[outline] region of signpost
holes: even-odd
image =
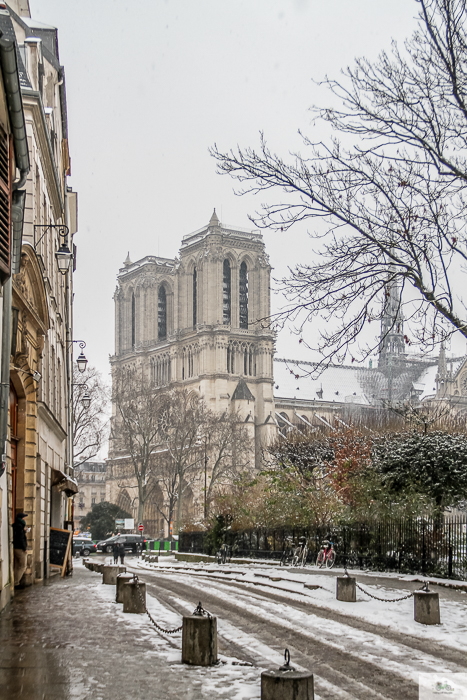
[[[138,529],[140,533],[141,540],[140,549],[140,557],[143,549],[143,533],[144,527],[143,523],[139,523],[138,528]]]

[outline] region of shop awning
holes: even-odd
[[[57,487],[58,491],[63,492],[69,497],[74,495],[74,494],[78,493],[79,489],[77,481],[60,470],[52,469],[52,485]]]

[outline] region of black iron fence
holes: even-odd
[[[233,547],[233,557],[280,559],[286,538],[292,537],[295,544],[302,535],[307,538],[309,550],[308,563],[315,563],[323,539],[332,540],[337,555],[336,566],[384,571],[396,571],[409,574],[421,574],[463,580],[467,578],[467,517],[461,516],[449,520],[422,518],[410,520],[389,520],[293,529],[256,529],[244,531],[226,531],[224,541]],[[210,533],[181,533],[179,547],[180,552],[213,554],[221,542],[216,542]]]

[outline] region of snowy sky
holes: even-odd
[[[263,130],[271,148],[286,156],[288,151],[299,146],[298,127],[320,137],[319,126],[310,126],[309,106],[330,104],[328,92],[314,83],[327,75],[334,77],[357,56],[375,57],[395,39],[401,42],[415,29],[417,5],[413,0],[219,0],[79,0],[30,0],[32,18],[59,27],[60,62],[65,65],[72,174],[69,182],[79,194],[78,268],[75,275],[74,336],[87,342],[86,354],[90,362],[108,375],[108,357],[114,350],[114,309],[112,297],[118,272],[128,251],[133,261],[150,254],[172,257],[177,254],[182,236],[207,224],[215,206],[221,222],[249,228],[248,214],[254,212],[265,198],[235,197],[233,180],[216,174],[216,166],[207,149],[216,142],[221,149],[258,144],[258,131]],[[289,234],[265,233],[265,240],[276,277],[311,254],[312,246],[304,228],[295,227]],[[285,332],[278,340],[278,356],[298,357],[298,339]]]

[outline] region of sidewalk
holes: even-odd
[[[151,626],[146,615],[123,614],[121,605],[114,604],[115,586],[102,586],[100,575],[87,571],[79,561],[75,566],[73,576],[66,579],[55,578],[49,583],[18,591],[14,600],[0,616],[0,700],[132,700],[140,697],[149,700],[200,700],[206,698],[233,698],[232,688],[242,686],[241,698],[258,698],[260,669],[227,665],[205,669],[185,666],[180,663],[180,637],[173,638],[170,643],[160,637]],[[166,622],[170,625],[171,612]]]

